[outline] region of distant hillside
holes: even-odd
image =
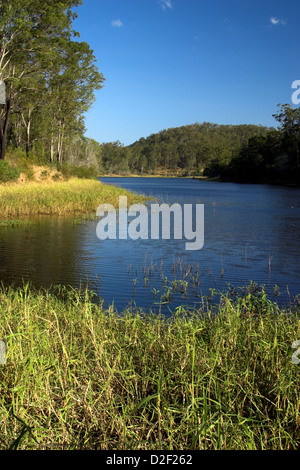
[[[124,147],[118,142],[102,145],[102,162],[103,168],[106,173],[124,174],[128,173],[147,174],[167,174],[190,175],[200,175],[204,170],[212,165],[228,165],[234,157],[238,155],[243,147],[253,136],[265,136],[271,129],[266,127],[253,125],[221,125],[205,122],[165,130],[141,139],[128,147]]]
[[[213,160],[223,164],[229,164],[232,158],[238,154],[251,137],[266,135],[270,129],[266,127],[251,125],[221,125],[206,122],[199,124],[188,125],[176,128],[171,128],[152,135],[145,139],[143,138],[129,147],[139,170],[143,166],[146,171],[154,171],[158,168],[166,170],[178,170],[186,174],[200,174]]]

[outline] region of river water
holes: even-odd
[[[75,287],[88,285],[103,300],[106,307],[113,303],[118,312],[131,305],[166,312],[172,311],[179,305],[198,306],[202,301],[202,295],[209,295],[211,289],[226,290],[227,286],[245,286],[252,281],[266,286],[266,290],[271,295],[276,285],[276,302],[287,303],[300,293],[299,273],[300,259],[300,189],[290,187],[212,182],[173,178],[100,178],[104,184],[112,184],[155,198],[155,202],[171,204],[204,204],[204,247],[197,251],[186,251],[185,246],[186,240],[117,240],[100,240],[96,234],[97,221],[87,221],[75,225],[71,219],[63,217],[40,217],[33,219],[33,225],[17,229],[0,229],[0,280],[5,284],[21,285],[23,281],[30,280],[35,287],[49,287],[56,284],[65,284]]]

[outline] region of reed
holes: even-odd
[[[32,224],[31,223],[31,222],[27,220],[18,220],[20,219],[14,220],[9,219],[7,220],[0,220],[0,228],[4,228],[11,229],[22,227],[26,227]]]
[[[96,180],[85,180],[73,178],[67,181],[32,183],[21,185],[14,183],[10,183],[0,185],[0,212],[1,218],[12,218],[25,217],[33,215],[57,215],[80,214],[94,214],[98,206],[104,203],[111,204],[118,208],[120,195],[127,195],[129,204],[140,202],[145,199],[133,193],[117,187],[105,185]]]
[[[236,292],[228,292],[222,295],[219,303],[203,310],[189,311],[180,306],[170,318],[136,310],[127,310],[119,314],[111,307],[107,312],[92,293],[64,287],[35,291],[26,284],[22,289],[0,288],[0,339],[6,343],[6,363],[0,367],[0,449],[54,449],[163,450],[224,449],[228,450],[249,449],[300,449],[300,392],[299,365],[292,363],[292,343],[300,338],[300,309],[299,302],[288,308],[280,308],[268,299],[263,289],[246,288]]]

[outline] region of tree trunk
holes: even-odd
[[[56,154],[57,162],[57,169],[59,170],[60,168],[61,154],[61,150],[60,146],[61,144],[61,125],[59,125],[58,135],[57,142],[57,156]]]
[[[63,146],[64,130],[65,124],[60,123],[59,128],[58,136],[57,149],[57,166],[59,170],[61,163],[62,165],[62,154]]]
[[[18,119],[15,123],[15,135],[16,147],[19,148],[21,147],[22,135],[22,126],[21,119]]]
[[[30,149],[30,136],[31,120],[31,116],[32,110],[29,109],[28,112],[28,117],[26,125],[26,156],[29,157]]]
[[[0,118],[0,144],[1,148],[0,155],[0,160],[4,160],[5,158],[6,149],[7,145],[7,137],[8,123],[11,110],[10,100],[7,100],[6,110],[5,115],[4,122],[3,126]]]
[[[54,155],[54,147],[53,136],[53,132],[51,135],[50,150],[50,161],[51,165],[53,163]]]

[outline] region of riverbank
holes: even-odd
[[[104,174],[100,176],[105,178],[107,177],[112,178],[110,177],[117,178],[164,178],[185,178],[185,177],[175,174],[171,175],[167,174],[137,174],[131,173],[133,174]]]
[[[102,174],[101,177],[106,178],[160,178],[170,178],[193,179],[206,180],[214,180],[219,178],[214,178],[210,179],[209,177],[201,176],[202,175],[197,176],[191,175],[184,175],[181,173],[161,173],[149,174],[147,173],[143,174],[139,174],[132,173],[128,174]]]
[[[249,184],[262,185],[281,186],[288,187],[299,188],[299,184],[296,184],[280,181],[264,180],[266,181],[248,180],[226,179],[219,176],[214,177],[189,175],[189,176],[176,175],[154,174],[131,174],[127,175],[113,174],[105,174],[100,176],[103,178],[161,178],[170,179],[174,178],[187,179],[191,179],[206,182],[234,183],[236,184],[245,185]]]
[[[29,182],[24,184],[12,183],[0,184],[0,210],[1,218],[19,218],[37,215],[87,215],[91,214],[95,215],[97,207],[104,203],[111,204],[117,206],[119,202],[119,195],[127,195],[129,204],[142,201],[146,198],[120,188],[104,185],[97,180],[79,179],[74,178],[67,181],[47,182]]]
[[[0,449],[81,449],[124,450],[147,449],[155,450],[210,449],[300,449],[299,431],[300,423],[299,402],[300,398],[299,365],[292,362],[292,343],[300,338],[300,305],[292,311],[282,309],[268,300],[263,290],[252,286],[238,292],[225,294],[215,308],[207,301],[206,312],[200,310],[192,312],[179,308],[171,319],[128,310],[119,315],[111,308],[107,312],[93,300],[92,294],[62,287],[49,291],[35,292],[25,285],[22,289],[0,288],[0,339],[6,343],[6,364],[0,366]]]

